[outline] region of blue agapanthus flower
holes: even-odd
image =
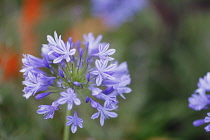
[[[66,104],[68,110],[74,110],[74,116],[67,116],[67,126],[71,126],[72,133],[76,132],[78,127],[83,128],[83,119],[78,117],[77,109],[80,107],[75,107],[85,103],[97,111],[92,116],[90,113],[90,118],[93,119],[100,118],[100,125],[103,126],[106,119],[115,118],[119,115],[116,113],[119,103],[117,99],[118,95],[125,99],[123,93],[130,93],[131,89],[127,87],[131,81],[126,62],[120,64],[111,56],[115,53],[115,49],[110,49],[110,44],[106,43],[101,43],[102,34],[95,38],[92,33],[84,36],[84,41],[73,43],[70,37],[66,43],[54,31],[54,37],[48,35],[47,38],[48,44],[43,44],[42,51],[42,58],[38,58],[34,56],[25,54],[22,60],[23,64],[21,71],[25,80],[22,82],[25,86],[23,90],[25,99],[29,99],[32,95],[37,99],[42,99],[48,96],[55,96],[57,99],[50,105],[40,105],[36,113],[44,115],[44,119],[53,118],[56,111],[60,111],[62,105]]]
[[[188,106],[192,109],[197,111],[202,110],[208,110],[210,105],[210,95],[208,93],[210,90],[210,72],[208,72],[207,75],[204,76],[204,78],[200,78],[198,84],[197,83],[198,89],[195,90],[195,94],[194,92],[191,97],[188,98],[189,104]],[[207,116],[203,119],[195,120],[193,123],[193,125],[197,127],[198,126],[202,125],[206,123],[210,123],[210,113],[207,113]],[[210,130],[210,124],[208,124],[205,128],[205,129],[208,133]]]
[[[97,17],[101,18],[105,24],[106,25],[112,27],[117,27],[121,25],[126,22],[130,21],[134,15],[136,13],[146,6],[147,0],[92,0],[92,14]]]
[[[65,124],[69,126],[70,125],[71,125],[71,129],[72,133],[75,133],[77,130],[77,126],[80,126],[78,127],[83,128],[83,123],[82,125],[83,121],[82,119],[78,117],[76,110],[74,113],[74,116],[68,116],[67,118],[68,122]]]

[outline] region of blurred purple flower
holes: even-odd
[[[210,95],[208,93],[210,90],[210,74],[209,72],[203,77],[205,78],[199,78],[199,81],[197,85],[198,87],[195,91],[195,92],[192,96],[188,98],[189,105],[188,106],[192,109],[197,111],[201,110],[205,110],[209,108],[210,102]],[[197,127],[205,123],[210,123],[210,113],[207,113],[208,116],[204,117],[206,118],[204,119],[197,120],[193,122],[193,125]],[[210,124],[209,124],[204,128],[208,133],[210,130]]]
[[[137,12],[144,8],[147,4],[147,0],[92,0],[92,14],[97,17],[101,18],[107,26],[113,27],[117,27],[121,25],[126,22],[130,21]]]

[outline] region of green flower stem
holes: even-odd
[[[70,130],[70,126],[67,126],[65,122],[64,127],[64,131],[63,140],[69,140]],[[66,109],[66,114],[65,119],[66,121],[67,116],[70,116],[71,112],[72,111],[67,109],[69,108]]]

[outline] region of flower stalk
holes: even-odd
[[[67,126],[65,122],[64,129],[63,140],[69,140],[70,136],[70,127],[68,124]],[[65,118],[66,118],[71,115],[71,110],[68,110],[68,107],[66,107],[66,113]],[[66,122],[68,122],[67,120]]]

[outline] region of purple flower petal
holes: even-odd
[[[35,96],[36,99],[41,99],[49,95],[50,93],[51,95],[51,92],[47,92],[45,93],[41,93]]]
[[[196,128],[197,127],[204,124],[204,122],[205,124],[204,119],[199,119],[201,120],[197,120],[193,122],[193,124]]]

